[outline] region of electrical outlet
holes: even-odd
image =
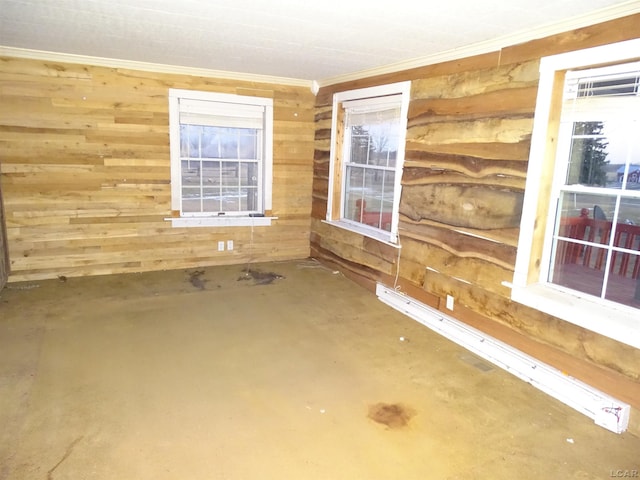
[[[450,295],[447,295],[446,300],[446,308],[453,311],[454,307],[454,297]]]
[[[218,251],[224,251],[225,247],[225,242],[223,241],[218,241]]]
[[[233,240],[228,240],[227,243],[227,250],[232,251],[234,247],[234,243]]]

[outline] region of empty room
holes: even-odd
[[[594,0],[475,2],[236,0],[0,0],[0,479],[117,479],[566,479],[640,478],[640,1]]]

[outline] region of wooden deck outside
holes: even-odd
[[[621,223],[617,223],[614,229],[611,221],[593,219],[586,215],[578,217],[563,218],[559,233],[561,237],[580,241],[559,240],[554,269],[553,281],[558,284],[600,297],[607,257],[607,250],[597,245],[609,245],[613,231],[613,246],[636,252],[622,251],[612,251],[607,288],[605,297],[609,300],[631,306],[640,307],[640,226]]]

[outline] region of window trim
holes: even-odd
[[[328,197],[325,223],[351,231],[367,237],[372,238],[395,247],[399,247],[398,242],[399,207],[401,192],[402,173],[405,154],[407,121],[410,97],[411,81],[406,81],[390,84],[339,92],[333,95]],[[401,95],[400,116],[400,130],[402,138],[398,146],[395,171],[393,208],[390,232],[343,218],[342,213],[342,204],[344,200],[343,185],[343,164],[341,158],[344,149],[342,143],[344,137],[342,133],[344,113],[343,103],[350,102],[364,101],[391,95]]]
[[[171,177],[171,209],[174,216],[166,219],[172,222],[173,227],[208,226],[243,226],[270,225],[272,220],[278,217],[271,217],[272,203],[273,175],[273,98],[247,96],[225,93],[178,89],[169,89],[169,126]],[[264,147],[262,163],[262,181],[263,185],[262,214],[230,214],[219,215],[203,213],[192,215],[181,215],[182,180],[180,165],[180,99],[217,102],[223,104],[258,106],[264,108]]]
[[[626,41],[542,58],[540,65],[540,76],[533,127],[520,230],[513,282],[506,284],[512,288],[512,300],[633,347],[640,348],[640,323],[637,309],[608,301],[580,295],[576,292],[546,282],[545,272],[546,268],[541,260],[549,256],[552,232],[548,231],[547,217],[554,214],[549,207],[553,176],[556,171],[555,153],[560,117],[560,108],[565,72],[571,69],[595,67],[637,60],[640,56],[640,39]]]

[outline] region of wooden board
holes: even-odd
[[[308,88],[248,82],[12,58],[0,58],[0,156],[3,160],[0,179],[5,198],[6,222],[12,281],[151,270],[303,258],[308,256],[313,173],[314,133],[313,95]],[[169,87],[266,97],[274,100],[273,201],[272,214],[278,217],[271,227],[249,228],[172,228],[166,218],[171,217],[168,96]],[[218,252],[217,242],[234,240],[234,250]]]
[[[9,271],[9,267],[8,244],[6,238],[6,231],[5,218],[3,204],[3,198],[1,184],[0,187],[0,291],[4,287],[8,279]]]
[[[437,184],[409,185],[404,186],[400,206],[400,213],[416,221],[427,219],[449,225],[453,227],[468,227],[480,230],[514,228],[519,226],[522,209],[523,193],[504,188],[498,188],[490,184],[478,185],[439,183]]]

